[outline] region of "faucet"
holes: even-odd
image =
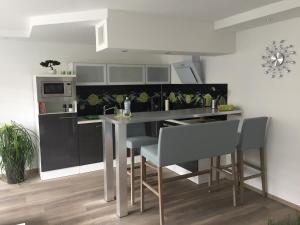
[[[113,109],[117,109],[117,107],[116,106],[108,108],[107,107],[106,109],[107,105],[104,105],[103,108],[103,115],[106,115],[106,112]]]

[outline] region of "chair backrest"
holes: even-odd
[[[139,123],[135,124],[128,124],[127,129],[127,137],[128,137],[145,136],[146,134],[146,130],[145,123]]]
[[[158,148],[158,159],[160,166],[166,166],[191,161],[208,158],[215,156],[231,153],[235,151],[238,134],[237,130],[239,122],[238,120],[234,120],[230,121],[224,121],[205,123],[193,125],[179,126],[164,128],[160,129]]]
[[[243,151],[252,149],[256,149],[260,148],[264,146],[265,136],[268,117],[255,117],[257,118],[253,118],[245,119],[243,122],[242,128],[240,136],[238,145],[238,149]]]

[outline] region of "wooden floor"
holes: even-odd
[[[0,225],[13,225],[24,222],[29,225],[154,225],[159,224],[158,209],[158,201],[152,194],[146,191],[146,212],[142,214],[139,211],[139,204],[137,203],[134,207],[130,207],[130,215],[121,219],[116,217],[115,212],[115,202],[106,203],[103,199],[103,171],[79,175],[48,181],[39,181],[38,178],[30,179],[21,185],[8,185],[0,180]],[[186,180],[182,180],[177,182],[171,183],[165,186],[166,198],[166,225],[197,225],[267,225],[267,218],[284,218],[289,215],[293,215],[297,212],[288,207],[269,199],[264,199],[257,194],[249,190],[245,192],[245,204],[236,208],[232,208],[232,194],[230,186],[224,182],[222,188],[210,193],[207,192],[207,185],[198,185]],[[171,172],[165,171],[168,175]]]

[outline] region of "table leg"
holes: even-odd
[[[104,165],[104,197],[105,201],[113,201],[115,198],[114,174],[113,163],[113,139],[112,124],[106,121],[103,121],[103,145]]]
[[[119,217],[123,217],[128,215],[128,203],[127,176],[127,151],[126,146],[127,132],[127,128],[126,124],[117,124],[115,127],[116,149],[116,190],[117,210],[117,214]]]

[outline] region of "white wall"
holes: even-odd
[[[229,101],[234,104],[241,106],[244,111],[244,117],[267,116],[272,117],[268,134],[266,151],[267,157],[268,189],[269,193],[298,205],[300,205],[300,165],[299,161],[300,155],[300,107],[299,103],[300,91],[299,85],[300,83],[300,30],[298,29],[300,22],[300,18],[295,19],[266,26],[255,28],[237,33],[237,52],[233,55],[214,57],[210,57],[206,59],[206,74],[208,83],[229,83]],[[289,44],[294,44],[299,56],[296,56],[297,64],[291,67],[293,72],[280,79],[272,79],[264,74],[261,57],[265,52],[265,48],[271,44],[273,40],[278,41],[284,39]],[[247,158],[257,163],[257,157],[254,151]],[[260,182],[257,180],[251,183],[256,187],[260,187]]]

